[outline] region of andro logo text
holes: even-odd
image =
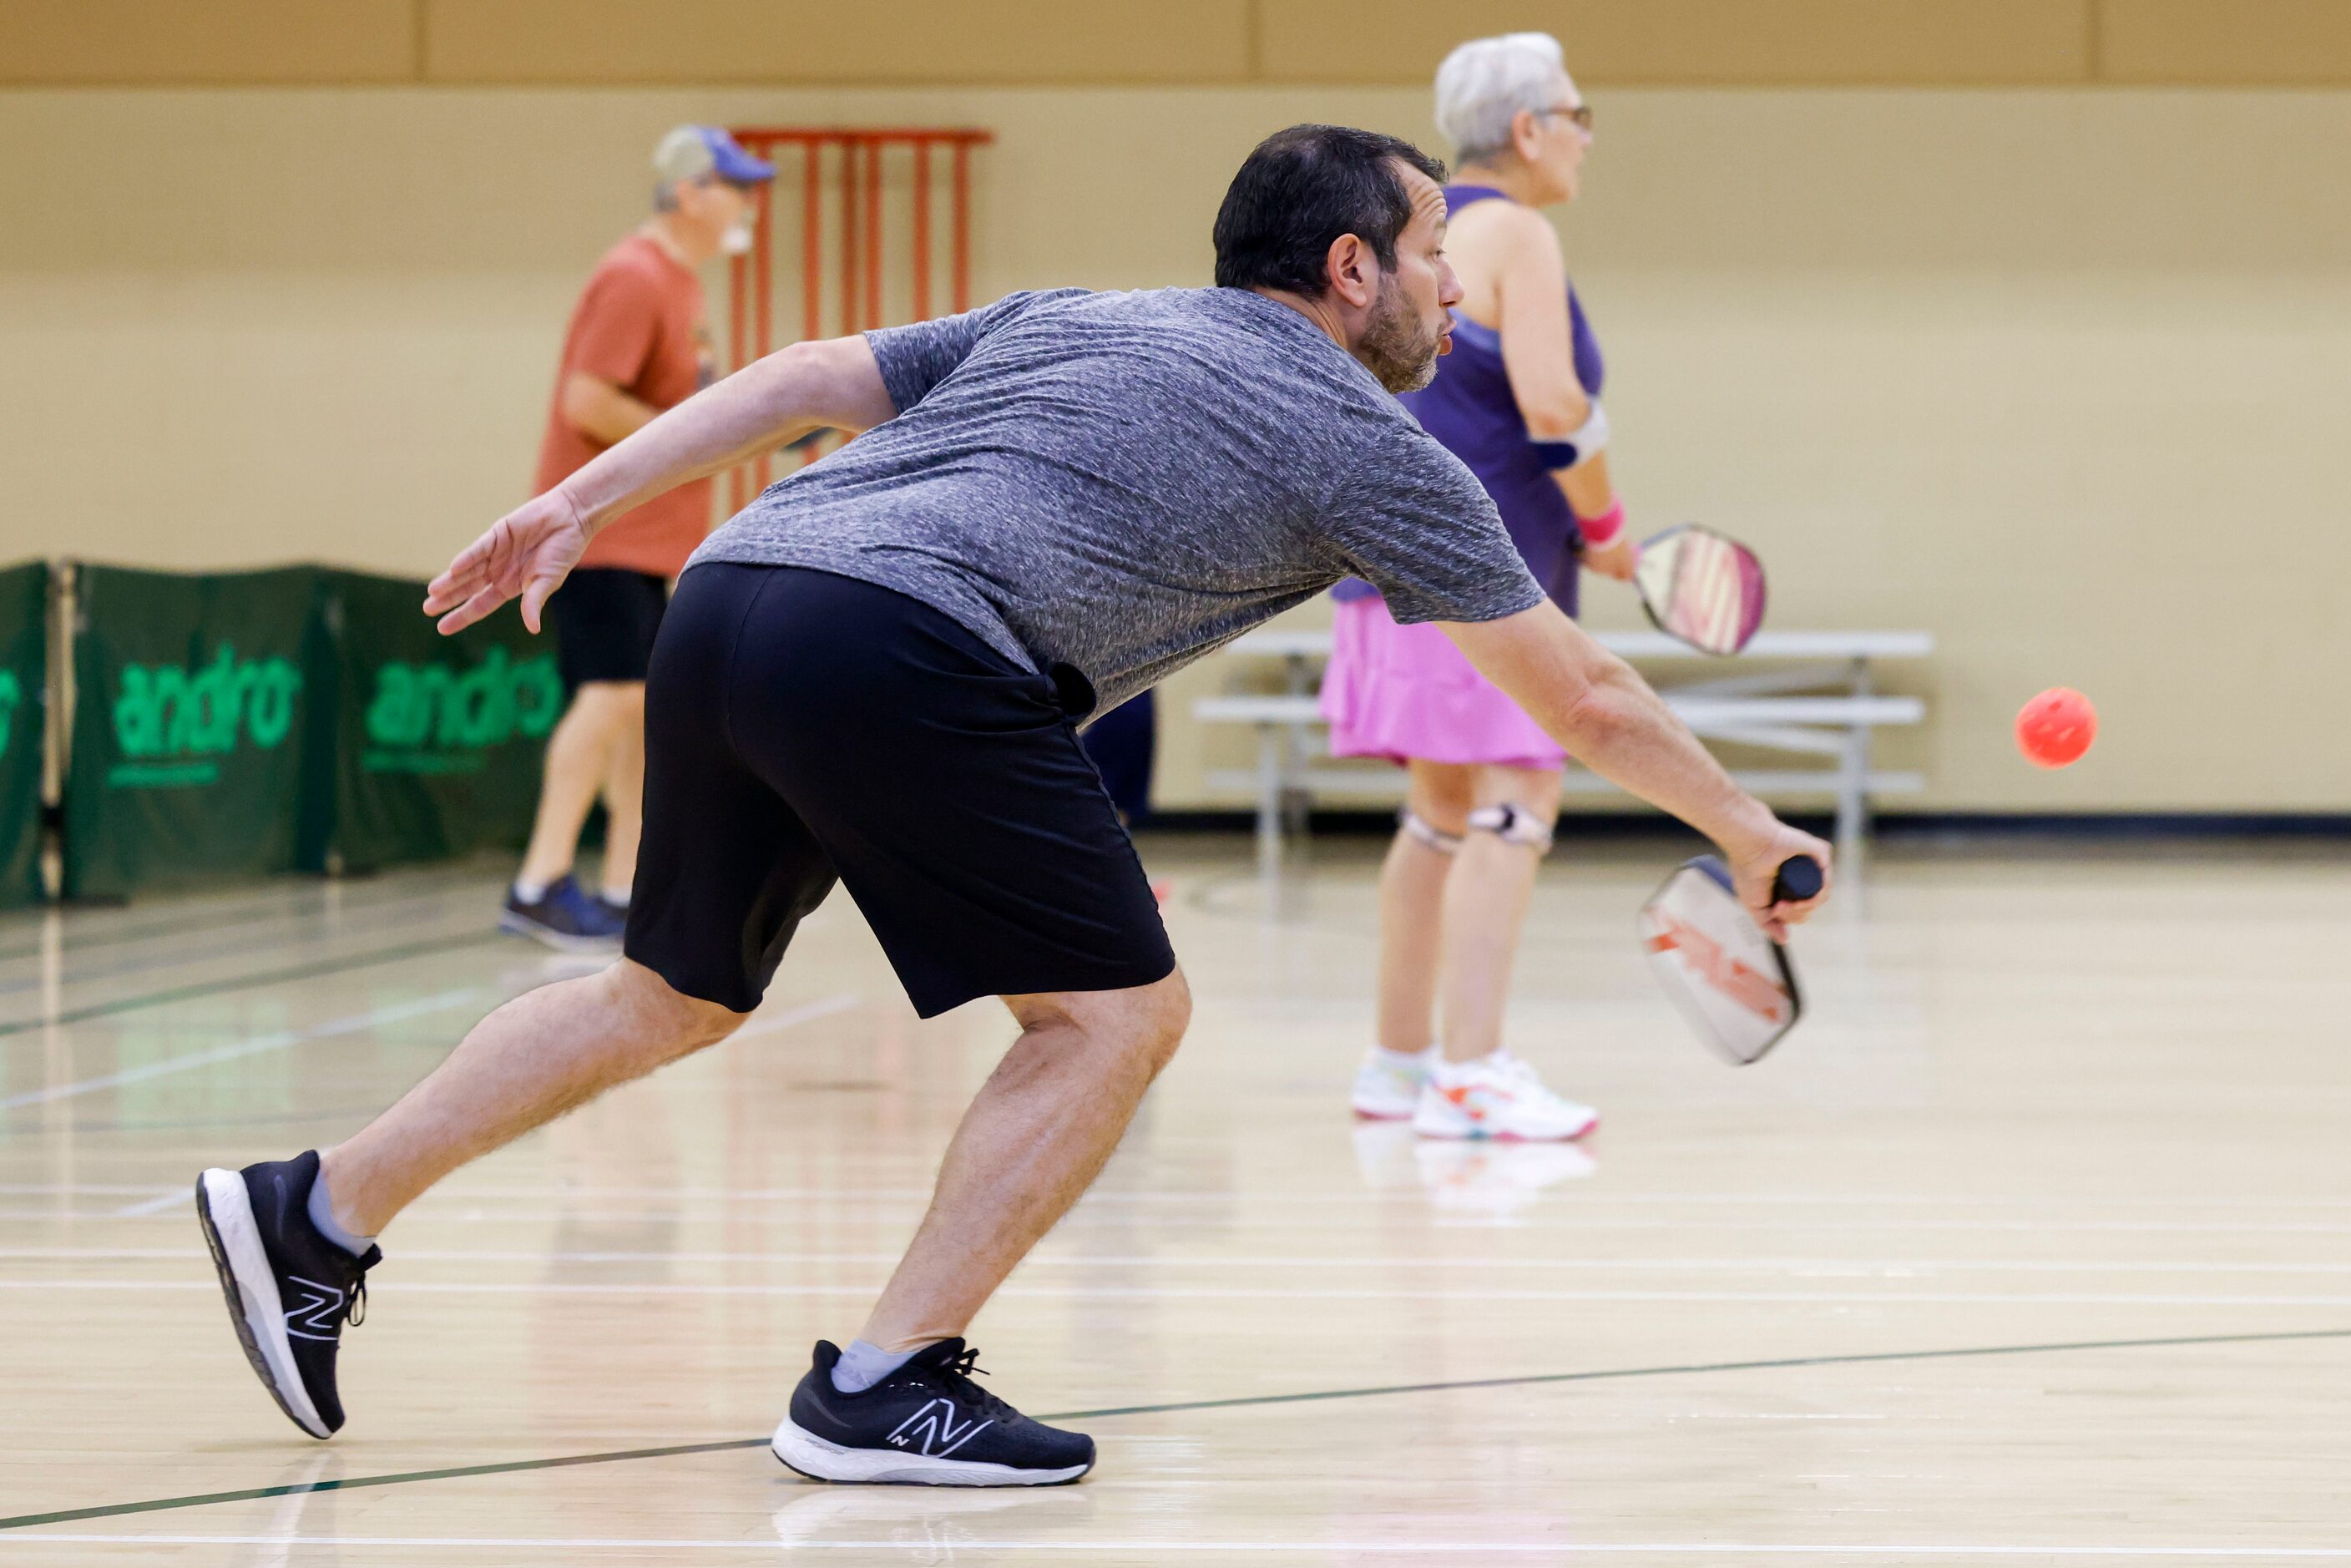
[[[224,642],[207,664],[195,672],[168,664],[124,666],[112,714],[116,740],[126,761],[109,771],[110,784],[159,786],[209,783],[218,777],[217,758],[235,751],[242,738],[263,751],[280,746],[292,727],[303,683],[301,672],[284,657],[239,660],[232,644]]]
[[[564,706],[564,689],[551,653],[513,662],[505,648],[493,646],[478,664],[462,673],[447,664],[388,662],[378,668],[363,726],[369,745],[363,766],[373,771],[469,771],[483,765],[478,753],[518,737],[539,739],[552,729]]]
[[[0,669],[0,757],[6,756],[14,736],[16,716],[22,701],[22,685],[16,671]]]

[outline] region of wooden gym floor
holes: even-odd
[[[784,1472],[763,1445],[815,1337],[847,1338],[913,1224],[956,1115],[1010,1033],[993,1004],[917,1024],[845,897],[821,911],[744,1036],[463,1171],[392,1228],[366,1321],[346,1337],[344,1435],[316,1445],[276,1412],[238,1354],[186,1201],[193,1172],[333,1142],[400,1092],[491,1005],[573,967],[493,930],[495,866],[0,918],[0,1558],[22,1563],[720,1563],[795,1554],[837,1563],[2351,1562],[2351,906],[2340,849],[2159,854],[2031,845],[1990,856],[1893,849],[1800,946],[1816,1012],[1772,1061],[1734,1071],[1683,1037],[1629,941],[1632,909],[1674,857],[1662,846],[1562,847],[1539,889],[1511,1024],[1516,1047],[1606,1119],[1581,1148],[1436,1146],[1348,1120],[1342,1094],[1368,1029],[1373,846],[1326,843],[1270,897],[1234,842],[1149,844],[1198,1001],[1195,1031],[1105,1176],[976,1325],[998,1392],[1095,1434],[1102,1461],[1084,1485],[1028,1493],[822,1488]]]

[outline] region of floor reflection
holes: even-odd
[[[796,1494],[772,1513],[772,1523],[778,1543],[789,1547],[873,1545],[906,1554],[891,1560],[926,1564],[956,1563],[959,1550],[994,1550],[1005,1540],[1033,1540],[1076,1531],[1092,1519],[1093,1493],[1084,1484],[1045,1488],[987,1490],[941,1487],[839,1486],[805,1481],[789,1489]]]
[[[337,1534],[337,1505],[340,1488],[330,1485],[343,1476],[343,1458],[337,1450],[323,1448],[310,1450],[280,1471],[269,1484],[292,1490],[261,1503],[251,1533],[256,1543],[239,1547],[229,1560],[239,1568],[338,1568],[341,1553],[329,1542]]]
[[[1506,1218],[1531,1207],[1541,1191],[1562,1183],[1592,1176],[1599,1168],[1595,1157],[1579,1144],[1441,1140],[1418,1137],[1407,1123],[1359,1123],[1353,1134],[1358,1170],[1366,1185],[1378,1191],[1423,1189],[1434,1207],[1451,1214],[1488,1218]]]

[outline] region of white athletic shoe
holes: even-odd
[[[1456,1139],[1478,1138],[1532,1142],[1567,1141],[1581,1137],[1598,1124],[1598,1112],[1562,1097],[1544,1086],[1531,1068],[1504,1049],[1465,1063],[1438,1062],[1420,1094],[1413,1116],[1413,1129],[1423,1137]]]
[[[1367,1055],[1353,1080],[1351,1101],[1355,1116],[1365,1121],[1405,1121],[1414,1115],[1423,1090],[1442,1053],[1433,1045],[1416,1055],[1403,1060],[1410,1065],[1401,1065],[1395,1056],[1375,1049]]]

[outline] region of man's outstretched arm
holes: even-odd
[[[591,460],[555,487],[509,514],[460,554],[430,586],[423,608],[445,635],[476,622],[510,599],[520,597],[523,619],[533,632],[540,630],[542,606],[579,559],[590,538],[611,519],[682,484],[711,475],[820,427],[861,432],[893,417],[895,409],[867,341],[852,337],[793,345],[764,358],[668,411]]]
[[[1775,905],[1769,891],[1779,863],[1794,855],[1810,855],[1829,870],[1830,846],[1780,822],[1767,807],[1741,789],[1638,674],[1575,625],[1556,605],[1547,601],[1527,611],[1486,622],[1447,622],[1443,629],[1479,669],[1509,695],[1572,755],[1604,778],[1691,825],[1720,845],[1733,871],[1742,900],[1773,936],[1784,935],[1784,923],[1803,920],[1819,901]]]

